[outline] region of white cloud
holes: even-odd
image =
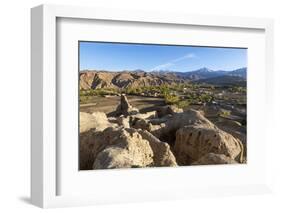
[[[151,69],[151,71],[156,70],[162,70],[167,68],[175,64],[173,63],[167,62],[169,63],[162,64],[155,67]]]
[[[172,62],[177,62],[187,59],[193,58],[196,56],[192,53],[188,53],[190,54],[187,54],[183,56],[173,60]]]
[[[156,66],[155,67],[151,69],[151,71],[156,70],[162,70],[167,69],[167,68],[172,66],[176,64],[174,63],[176,63],[183,60],[188,59],[194,58],[196,57],[195,54],[191,53],[190,53],[188,54],[187,54],[178,58],[172,60],[166,63]]]

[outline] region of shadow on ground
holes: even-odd
[[[28,204],[31,204],[31,198],[26,196],[23,196],[18,198],[21,202]]]

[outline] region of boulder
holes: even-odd
[[[154,132],[161,131],[161,129],[165,127],[165,123],[162,123],[153,125],[151,121],[152,120],[139,119],[135,119],[131,121],[131,127],[137,129],[146,130],[150,132]]]
[[[194,165],[206,165],[223,164],[237,164],[238,162],[227,156],[223,154],[219,154],[209,153],[205,155],[198,160],[191,164]]]
[[[149,131],[151,130],[152,126],[148,120],[142,119],[134,119],[132,123],[132,127],[136,129],[148,130]]]
[[[156,167],[164,166],[168,166],[172,167],[177,166],[177,163],[174,155],[170,149],[170,148],[169,144],[161,141],[149,132],[145,130],[138,130],[138,132],[142,137],[144,139],[148,141],[153,152],[153,166],[158,166]]]
[[[166,115],[166,116],[159,118],[153,118],[149,120],[152,125],[158,125],[162,124],[166,122],[173,117],[171,116],[173,115]]]
[[[95,112],[91,114],[83,112],[80,112],[80,133],[86,132],[87,131],[91,129],[95,129],[97,131],[102,131],[106,128],[114,125],[108,121],[108,120],[105,113],[101,112]]]
[[[244,150],[243,157],[244,155],[243,163],[246,163],[247,159],[247,142],[246,127],[242,125],[237,121],[225,119],[221,119],[217,122],[215,122],[216,126],[222,130],[230,134],[236,138],[237,138],[242,142],[244,149]]]
[[[162,117],[170,114],[171,115],[176,114],[174,113],[179,113],[183,112],[183,110],[173,105],[169,105],[167,106],[160,107],[156,110],[157,114],[157,117],[161,118]]]
[[[213,123],[206,118],[198,111],[190,109],[182,113],[173,114],[175,115],[165,123],[167,127],[167,128],[171,129],[176,128],[174,129],[178,129],[184,126],[189,125],[203,125],[206,127],[210,128],[214,128],[215,126]]]
[[[222,119],[217,122],[215,122],[216,126],[226,132],[229,133],[240,140],[244,145],[246,142],[246,127],[241,125],[242,124],[237,121],[225,119]]]
[[[80,123],[79,127],[80,133],[83,132],[88,131],[90,129],[95,127],[96,125],[96,123],[92,115],[88,113],[82,112],[80,112],[79,115],[80,119]]]
[[[200,125],[200,124],[204,125],[209,128],[215,128],[215,125],[202,115],[199,111],[193,110],[187,110],[187,111],[180,113],[176,113],[168,119],[164,119],[167,121],[161,124],[163,126],[162,128],[158,128],[151,130],[151,133],[161,140],[162,141],[167,142],[171,145],[173,145],[175,141],[176,131],[181,128],[185,126],[192,125]]]
[[[80,139],[82,142],[80,145],[80,170],[98,169],[121,168],[133,168],[169,166],[178,166],[175,157],[171,151],[169,144],[162,142],[146,130],[138,130],[131,128],[108,128],[101,132],[97,132],[90,130],[80,135]]]
[[[107,118],[109,122],[114,124],[118,124],[117,118],[115,117],[107,117]]]
[[[79,166],[80,170],[88,170],[92,169],[92,167],[94,160],[94,152],[93,147],[95,142],[95,138],[102,132],[98,132],[94,130],[96,129],[91,129],[87,131],[80,133],[79,140]]]
[[[118,125],[123,126],[125,128],[130,128],[130,118],[128,117],[124,117],[126,116],[122,115],[116,118]]]
[[[93,151],[93,161],[92,168],[95,169],[123,168],[146,167],[150,167],[153,163],[153,152],[147,140],[143,139],[141,135],[137,131],[133,129],[115,128],[108,128],[94,138],[92,139],[94,140],[92,149]]]
[[[122,94],[120,97],[120,104],[118,105],[116,110],[115,113],[116,116],[124,115],[125,116],[138,114],[139,112],[140,111],[136,108],[132,107],[128,101],[128,100],[125,94]]]
[[[114,146],[111,146],[106,148],[98,154],[96,160],[95,160],[93,165],[93,169],[105,169],[124,168],[140,168],[146,166],[141,162],[134,160],[129,152],[122,148]]]
[[[139,113],[135,115],[132,115],[132,118],[143,119],[152,119],[157,117],[157,115],[156,111],[148,111],[150,112],[143,113]]]
[[[240,140],[236,139],[231,135],[217,128],[213,128],[209,126],[196,124],[198,125],[191,125],[180,128],[176,133],[176,139],[174,148],[174,152],[177,159],[178,165],[189,165],[198,160],[205,155],[209,153],[219,154],[223,154],[232,159],[234,159],[241,163],[243,160],[243,146]]]

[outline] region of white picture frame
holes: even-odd
[[[143,11],[132,11],[66,6],[42,5],[31,9],[31,54],[32,60],[31,65],[31,99],[32,97],[31,109],[31,200],[33,204],[44,208],[51,207],[73,206],[80,205],[89,205],[103,203],[130,202],[137,202],[147,200],[182,199],[190,197],[222,195],[236,195],[258,193],[270,192],[270,163],[268,151],[263,157],[267,159],[264,166],[260,169],[259,173],[264,173],[266,177],[253,184],[244,183],[240,182],[232,185],[224,184],[215,187],[210,185],[210,187],[200,186],[200,183],[194,183],[194,188],[184,187],[180,189],[168,183],[167,190],[162,191],[155,189],[147,195],[141,193],[134,196],[131,194],[121,196],[116,193],[112,193],[112,196],[98,195],[93,196],[89,195],[58,195],[58,176],[60,168],[57,161],[59,158],[57,148],[57,88],[60,83],[57,78],[57,44],[56,40],[57,32],[57,22],[58,18],[70,19],[105,20],[114,20],[122,22],[149,23],[164,25],[215,27],[227,28],[228,30],[235,29],[254,29],[264,31],[265,53],[263,74],[267,78],[263,79],[265,83],[264,94],[266,104],[268,109],[272,107],[273,100],[270,94],[273,87],[272,83],[273,73],[273,21],[270,19],[231,17],[224,17],[196,15],[165,13],[158,13]],[[264,144],[267,149],[270,142],[270,129],[268,125],[270,122],[270,116],[271,111],[268,110],[264,121],[267,125]],[[180,168],[181,172],[187,168]],[[164,194],[171,191],[170,195]],[[146,169],[146,173],[151,172]],[[138,176],[143,175],[138,172]]]

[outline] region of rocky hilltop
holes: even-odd
[[[150,111],[146,113],[142,113],[129,103],[125,95],[121,95],[120,99],[120,103],[117,107],[115,112],[110,118],[101,112],[88,113],[80,112],[80,170],[101,169],[126,168],[161,167],[166,166],[170,167],[192,165],[215,164],[221,164],[246,163],[245,151],[246,145],[234,135],[221,129],[205,117],[201,112],[194,110],[188,110],[184,111],[173,106],[163,106],[154,111]]]
[[[113,72],[105,71],[85,70],[80,72],[79,80],[80,82],[80,88],[85,90],[89,89],[106,88],[124,88],[133,87],[133,88],[149,86],[157,86],[165,83],[169,84],[174,83],[181,83],[206,79],[212,79],[208,83],[230,82],[230,84],[234,84],[238,82],[246,82],[246,68],[243,68],[231,71],[214,71],[207,68],[203,68],[194,71],[186,72],[162,71],[155,71],[147,72],[139,70],[135,71],[127,71]],[[228,78],[218,78],[226,76]]]
[[[80,89],[84,89],[86,90],[92,88],[92,89],[105,88],[119,88],[136,87],[155,86],[160,85],[164,83],[175,83],[184,82],[184,79],[181,78],[172,73],[162,73],[164,74],[141,72],[131,72],[127,71],[121,72],[94,71],[93,71],[84,71],[80,73]]]

